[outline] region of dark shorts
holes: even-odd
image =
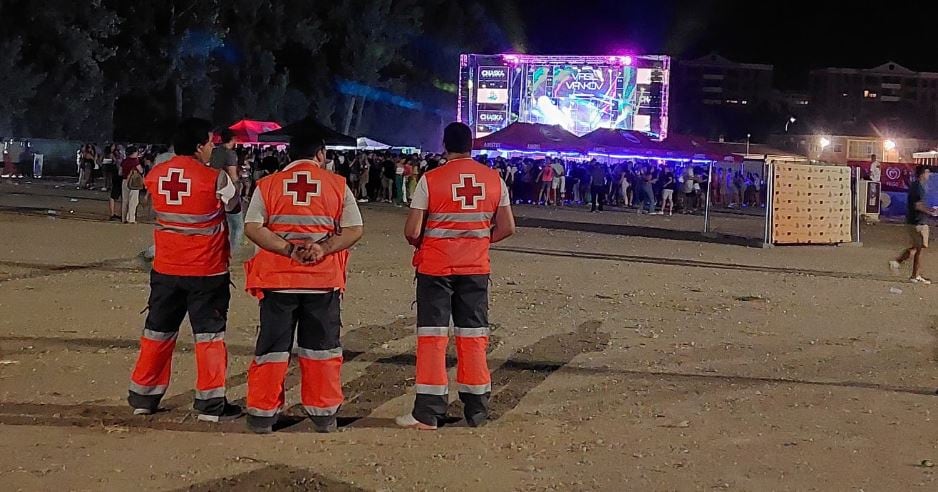
[[[123,180],[118,172],[110,176],[111,181],[110,194],[110,198],[114,200],[122,200],[122,184]]]

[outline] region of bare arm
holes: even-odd
[[[408,243],[413,246],[418,247],[420,243],[423,231],[425,214],[425,210],[415,209],[411,208],[409,212],[405,225],[404,231],[404,235]]]
[[[254,222],[245,223],[245,235],[255,244],[262,249],[284,256],[293,257],[299,261],[298,253],[295,246],[289,242],[268,229],[263,224]]]
[[[932,216],[936,216],[936,212],[935,209],[928,208],[923,200],[921,200],[916,202],[914,206],[917,211],[928,214]]]
[[[363,234],[363,226],[349,226],[342,229],[324,241],[317,244],[321,249],[321,255],[324,256],[343,251],[350,248],[359,241]],[[308,248],[312,248],[312,245],[307,245]]]
[[[498,207],[493,221],[494,226],[491,232],[491,237],[490,242],[494,244],[499,242],[513,235],[516,229],[514,217],[510,205]]]

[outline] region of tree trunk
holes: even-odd
[[[358,106],[355,120],[354,131],[356,137],[361,136],[360,133],[362,126],[363,109],[367,102],[367,100],[363,97],[362,97]]]
[[[354,112],[356,100],[356,96],[352,96],[347,106],[347,109],[343,124],[343,129],[342,133],[347,135],[350,130],[351,122]]]

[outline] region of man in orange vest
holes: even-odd
[[[246,215],[245,233],[258,247],[258,253],[246,264],[246,289],[260,299],[260,329],[257,339],[254,359],[248,372],[247,421],[249,429],[257,433],[270,433],[284,404],[284,383],[295,332],[301,377],[301,401],[317,432],[330,432],[336,429],[336,414],[343,401],[340,372],[343,360],[340,338],[340,300],[346,284],[346,267],[350,248],[362,237],[363,225],[356,199],[343,178],[322,168],[326,158],[324,141],[312,135],[301,134],[292,136],[289,150],[292,162],[281,171],[259,180]]]
[[[234,419],[241,415],[241,408],[226,401],[227,350],[224,339],[230,297],[229,250],[225,213],[240,211],[240,203],[234,186],[227,174],[206,166],[213,148],[210,122],[196,118],[183,120],[172,140],[178,156],[154,167],[146,176],[145,183],[156,217],[154,236],[156,251],[151,274],[147,317],[141,341],[140,354],[132,374],[128,400],[136,415],[148,415],[156,411],[170,381],[172,356],[180,326],[187,313],[194,332],[197,375],[194,407],[201,421],[216,422]]]
[[[416,247],[414,262],[417,272],[417,356],[416,397],[413,412],[397,419],[397,424],[407,428],[434,430],[447,411],[449,386],[447,377],[446,356],[451,319],[454,326],[458,362],[456,386],[465,409],[465,418],[470,426],[481,426],[488,418],[488,399],[491,392],[491,379],[486,360],[488,340],[488,289],[490,269],[489,246],[514,234],[515,226],[506,185],[497,172],[471,159],[472,135],[469,127],[461,123],[452,123],[443,131],[447,162],[422,176],[415,190],[405,228],[405,238]]]

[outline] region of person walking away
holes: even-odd
[[[540,205],[542,202],[542,197],[545,206],[551,203],[551,189],[554,177],[554,170],[550,159],[548,158],[541,169],[537,181],[540,185],[536,204]]]
[[[555,159],[551,165],[553,172],[553,177],[551,185],[552,199],[554,204],[557,206],[563,206],[565,196],[565,165],[561,159]]]
[[[178,156],[154,167],[145,179],[146,188],[152,197],[156,218],[154,237],[156,249],[151,274],[148,313],[140,343],[140,352],[131,376],[128,400],[136,415],[149,415],[157,410],[170,382],[172,356],[181,323],[187,313],[194,333],[197,374],[194,406],[200,421],[216,422],[234,419],[241,415],[241,408],[227,402],[225,389],[228,354],[224,339],[230,297],[229,252],[224,212],[236,210],[241,206],[235,188],[227,174],[207,166],[213,148],[210,122],[190,117],[181,122],[172,141]]]
[[[122,222],[132,224],[136,223],[136,213],[139,202],[140,189],[144,187],[143,176],[144,172],[142,164],[140,162],[138,149],[134,146],[129,146],[127,149],[128,156],[121,162],[119,174],[120,184],[116,187],[121,190],[121,218]]]
[[[113,144],[105,146],[101,160],[101,166],[104,183],[104,186],[101,191],[111,191],[115,180],[114,175],[118,173],[119,162],[115,162],[113,158]]]
[[[398,157],[395,163],[394,188],[394,201],[397,206],[402,206],[406,201],[406,197],[404,194],[404,181],[405,171],[404,166],[405,166],[403,158]]]
[[[663,178],[664,182],[662,190],[662,201],[661,214],[663,215],[666,207],[668,210],[668,216],[673,215],[674,201],[673,195],[675,190],[676,184],[674,174],[671,169],[667,169]]]
[[[240,177],[237,153],[234,149],[235,145],[235,136],[232,130],[225,128],[220,132],[221,144],[212,151],[210,162],[211,167],[226,173],[234,185],[239,195],[241,194],[240,185]],[[244,218],[240,212],[225,214],[228,228],[230,249],[232,256],[238,251],[243,241],[244,233]]]
[[[342,363],[340,304],[345,285],[349,248],[362,237],[363,224],[356,200],[342,176],[325,170],[325,142],[311,135],[297,134],[291,138],[289,150],[292,161],[284,169],[261,180],[248,208],[246,219],[246,236],[259,247],[257,254],[245,264],[247,291],[260,299],[260,326],[256,341],[255,356],[248,370],[247,427],[255,433],[270,433],[284,405],[284,382],[295,337],[301,375],[301,401],[317,432],[330,432],[336,429],[336,414],[343,400],[340,375]]]
[[[416,268],[417,340],[416,396],[412,412],[395,419],[400,427],[434,431],[447,412],[449,388],[446,361],[450,320],[455,327],[457,363],[456,386],[467,423],[473,427],[483,425],[488,419],[491,378],[486,359],[489,332],[488,309],[488,291],[490,271],[489,246],[513,235],[515,228],[507,187],[496,171],[471,160],[472,130],[463,123],[451,123],[443,131],[448,163],[422,176],[414,195],[404,231],[406,240],[416,248],[413,264]]]
[[[396,169],[396,163],[388,154],[382,164],[382,178],[381,182],[382,188],[382,198],[387,203],[392,203],[394,189]]]
[[[925,199],[930,172],[926,166],[921,165],[916,168],[916,181],[910,184],[907,202],[907,225],[911,239],[911,246],[903,251],[898,258],[890,262],[890,266],[893,271],[898,272],[902,264],[911,257],[913,261],[912,271],[910,280],[914,283],[931,284],[931,281],[921,276],[921,253],[929,246],[929,227],[927,221],[928,216],[935,217],[938,213],[934,208],[927,207]]]
[[[605,171],[602,164],[594,161],[591,166],[590,171],[590,181],[591,207],[590,212],[602,212],[605,200]]]
[[[683,182],[681,183],[682,207],[682,213],[687,214],[691,213],[695,207],[694,202],[694,193],[696,182],[693,168],[689,165],[683,169]]]
[[[654,190],[654,185],[657,180],[654,176],[654,170],[649,167],[643,175],[642,190],[644,197],[644,208],[646,206],[648,215],[657,215],[656,208],[656,198]]]
[[[90,189],[94,187],[94,178],[93,174],[95,166],[96,152],[92,144],[86,144],[82,152],[81,178],[80,179],[79,188]]]

